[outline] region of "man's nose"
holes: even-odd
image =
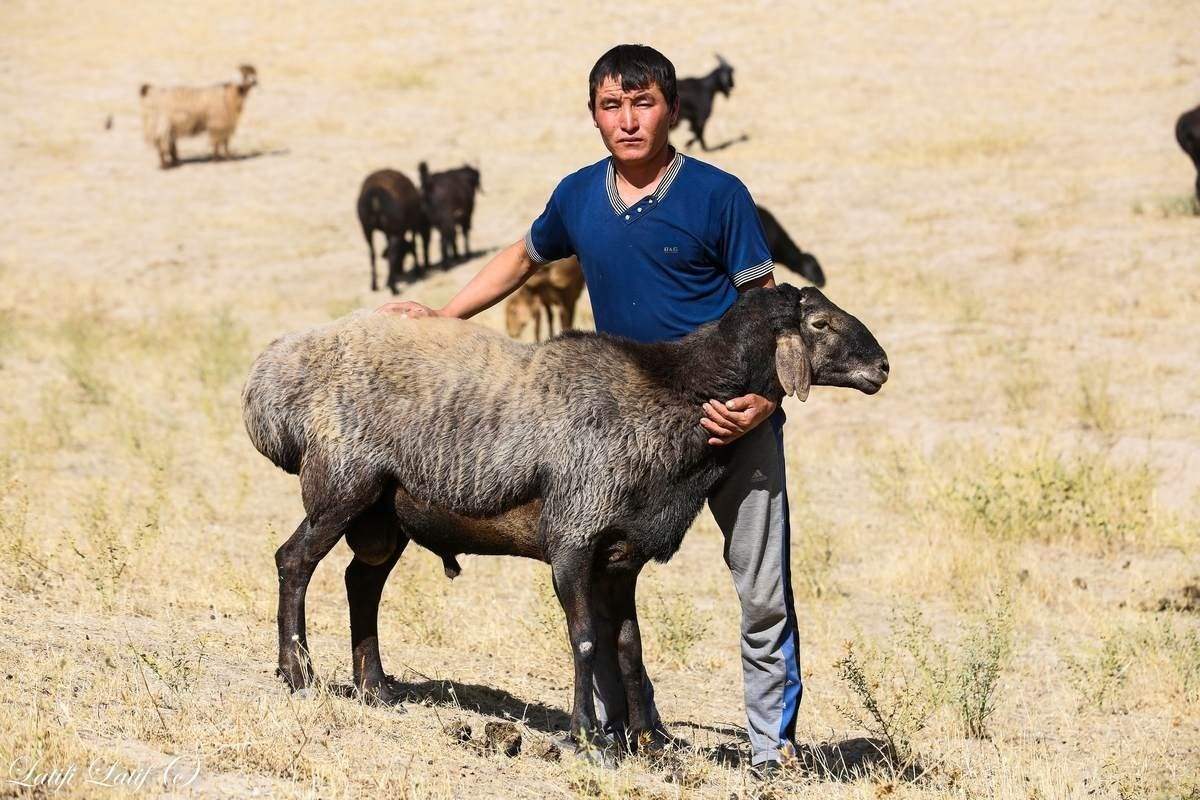
[[[620,123],[623,130],[630,131],[635,130],[637,126],[636,121],[636,117],[633,112],[632,104],[626,104],[622,106],[620,118]]]

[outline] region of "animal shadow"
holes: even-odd
[[[477,258],[491,254],[501,249],[497,247],[491,247],[489,248],[477,249],[467,252],[461,253],[456,256],[446,258],[443,262],[439,262],[431,267],[443,270],[447,270]]]
[[[897,762],[891,755],[886,741],[878,738],[855,737],[834,742],[797,743],[795,758],[788,766],[802,775],[818,780],[834,782],[850,782],[871,776],[884,775],[908,782],[918,781],[926,772],[919,764]],[[700,749],[705,756],[719,765],[735,768],[749,765],[749,752],[748,741],[744,731],[714,728],[687,723],[693,727],[727,735],[733,731],[739,739]]]
[[[706,152],[714,152],[719,151],[740,143],[749,141],[750,138],[748,134],[744,133],[739,136],[721,143],[704,148],[701,148]],[[690,144],[687,148],[690,149]]]
[[[570,717],[564,710],[535,702],[526,702],[506,691],[485,686],[446,680],[425,679],[418,682],[406,682],[389,675],[387,679],[391,688],[400,696],[400,703],[456,707],[476,712],[482,715],[504,719],[519,720],[529,727],[547,734],[559,733],[570,729]],[[358,697],[355,688],[347,683],[329,686],[330,693],[349,698]]]
[[[290,150],[286,149],[277,149],[266,151],[259,150],[233,153],[217,160],[211,153],[181,157],[175,167],[191,164],[236,162],[256,159],[262,157],[281,156],[289,154]]]

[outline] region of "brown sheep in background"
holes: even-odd
[[[534,341],[542,341],[541,324],[543,310],[547,317],[547,339],[554,336],[554,310],[558,310],[559,324],[559,333],[573,328],[575,306],[584,287],[584,279],[581,266],[575,256],[549,264],[532,276],[508,300],[505,310],[507,332],[511,338],[518,339],[528,323],[532,320],[534,324]]]
[[[229,157],[228,142],[234,132],[249,90],[257,84],[257,73],[252,65],[240,65],[240,80],[206,87],[159,87],[143,84],[140,89],[143,126],[146,142],[157,149],[161,167],[165,169],[180,164],[175,142],[178,138],[208,133],[212,147],[214,161]]]

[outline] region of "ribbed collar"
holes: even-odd
[[[684,156],[678,150],[659,182],[658,186],[650,196],[657,202],[662,201],[679,172],[684,161]],[[606,186],[611,204],[616,214],[623,214],[628,210],[629,206],[623,202],[617,189],[615,171],[612,158],[610,157],[607,164]]]

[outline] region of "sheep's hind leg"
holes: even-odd
[[[366,483],[343,488],[344,493],[337,504],[325,506],[319,501],[324,499],[318,477],[307,480],[308,465],[300,475],[308,515],[293,534],[275,553],[279,582],[279,602],[277,619],[279,639],[279,661],[278,672],[293,689],[303,689],[311,684],[313,675],[306,634],[305,615],[305,594],[315,568],[346,531],[348,525],[376,500],[381,487],[377,484]],[[318,462],[315,457],[310,464]]]
[[[402,696],[391,688],[381,662],[378,638],[378,609],[383,588],[390,573],[400,557],[407,543],[407,537],[400,537],[392,554],[382,563],[371,565],[356,557],[346,568],[345,579],[350,615],[354,684],[361,697],[370,702],[385,705],[398,705]]]

